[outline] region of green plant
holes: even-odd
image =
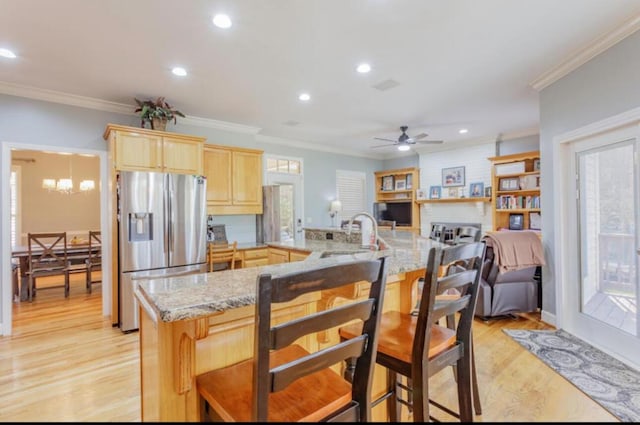
[[[155,101],[149,100],[142,101],[134,97],[138,107],[135,111],[140,113],[141,123],[141,127],[144,127],[145,123],[148,122],[152,123],[152,119],[156,118],[169,121],[169,120],[173,120],[175,125],[177,122],[177,116],[186,117],[183,113],[173,108],[166,102],[164,97],[158,97]]]

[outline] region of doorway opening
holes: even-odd
[[[11,335],[14,309],[22,303],[20,294],[16,297],[13,276],[16,261],[13,254],[17,246],[26,246],[26,233],[68,231],[67,245],[76,236],[75,242],[79,242],[89,230],[101,230],[102,236],[103,267],[101,272],[102,284],[98,287],[102,300],[102,310],[104,317],[111,314],[110,250],[111,242],[109,231],[107,186],[101,183],[107,181],[107,153],[103,151],[56,146],[47,146],[2,142],[1,150],[0,175],[2,179],[2,204],[8,206],[0,211],[2,227],[0,253],[2,283],[0,287],[2,320],[0,324],[0,335]],[[68,188],[51,186],[50,181],[58,182],[67,179],[73,179],[73,188]],[[84,287],[84,273],[81,278],[72,275],[72,286],[75,279]],[[18,276],[18,286],[22,291],[22,278]],[[42,279],[43,288],[47,286],[46,279]],[[65,299],[61,290],[60,297]]]

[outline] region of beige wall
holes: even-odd
[[[20,167],[21,184],[20,201],[22,213],[20,219],[22,239],[21,244],[25,244],[27,232],[48,232],[67,231],[69,239],[77,234],[81,237],[85,237],[89,230],[100,230],[100,206],[99,193],[100,189],[99,158],[82,156],[77,154],[71,155],[24,150],[17,150],[12,152],[12,165]],[[73,179],[75,191],[78,191],[80,181],[91,178],[96,184],[96,189],[92,191],[75,193],[70,195],[54,191],[50,192],[42,188],[42,179],[47,178],[57,179],[67,178],[71,175]],[[27,161],[21,161],[16,159],[27,159]]]

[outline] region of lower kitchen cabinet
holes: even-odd
[[[268,248],[264,247],[265,248],[248,249],[242,251],[243,255],[243,259],[242,266],[244,268],[251,267],[269,265],[269,259]]]

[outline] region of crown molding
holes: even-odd
[[[567,60],[539,77],[529,84],[538,92],[581,66],[593,58],[640,29],[640,15],[637,15],[613,29],[613,30],[594,40],[587,46],[574,54],[569,56]]]
[[[0,93],[10,95],[44,101],[67,105],[103,111],[128,115],[137,116],[135,112],[135,105],[112,102],[100,99],[82,96],[51,90],[0,81]],[[211,119],[192,116],[188,116],[181,119],[180,123],[186,125],[191,125],[248,134],[256,134],[261,130],[260,128]]]

